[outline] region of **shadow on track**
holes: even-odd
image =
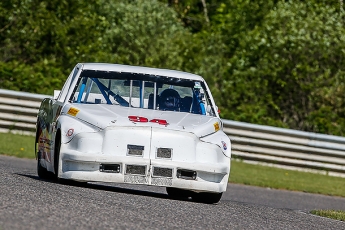
[[[144,187],[146,185],[139,185],[123,184],[109,183],[109,186],[107,183],[101,184],[99,184],[95,182],[90,183],[73,181],[67,181],[63,180],[63,181],[50,180],[42,179],[37,176],[20,173],[14,173],[17,174],[17,175],[33,179],[39,181],[46,182],[54,184],[60,184],[65,186],[80,187],[93,189],[98,190],[108,191],[112,192],[130,194],[140,196],[153,197],[162,199],[175,200],[192,202],[196,202],[189,198],[177,197],[171,197],[165,193],[165,194],[160,192],[148,191],[141,190],[134,188],[124,188],[119,186],[129,186],[133,187],[136,186],[140,186]]]

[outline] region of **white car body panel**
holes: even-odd
[[[179,188],[197,192],[223,193],[226,189],[230,172],[231,145],[229,137],[222,131],[222,123],[217,113],[202,112],[207,114],[195,114],[190,112],[164,111],[156,109],[144,109],[148,106],[148,102],[143,93],[138,104],[131,96],[123,98],[128,102],[131,97],[133,107],[116,105],[107,99],[98,99],[96,93],[81,96],[97,103],[80,103],[76,97],[71,98],[82,75],[84,70],[112,71],[118,74],[124,72],[164,76],[168,77],[201,82],[207,95],[207,106],[215,111],[216,107],[207,85],[201,77],[197,75],[177,71],[109,64],[88,63],[77,65],[68,78],[62,90],[57,92],[53,99],[43,100],[38,116],[37,135],[36,140],[39,152],[42,157],[39,161],[46,170],[56,174],[59,178],[90,182],[107,182],[141,184]],[[144,121],[133,121],[129,116],[144,118]],[[59,153],[55,153],[56,146],[61,143]],[[152,121],[163,121],[162,125]],[[199,90],[197,84],[193,90]],[[147,88],[144,81],[142,87]],[[53,167],[59,167],[57,172]],[[155,84],[153,89],[158,91]],[[130,87],[134,87],[132,81]],[[83,83],[87,87],[91,85]]]

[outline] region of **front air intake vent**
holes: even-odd
[[[115,173],[119,173],[120,171],[120,165],[118,164],[100,164],[100,172]]]
[[[172,175],[173,169],[169,168],[153,167],[153,176],[160,177],[167,177],[172,178]]]
[[[146,166],[136,165],[126,165],[126,172],[125,172],[126,174],[137,175],[145,175],[146,173]]]
[[[153,177],[151,180],[151,184],[153,185],[162,186],[172,186],[172,178],[158,177]]]
[[[180,169],[178,169],[177,172],[177,178],[189,180],[195,180],[197,176],[197,172],[195,171]]]
[[[148,180],[146,176],[132,175],[124,175],[124,181],[125,183],[138,184],[147,184],[148,182]]]
[[[172,156],[172,149],[170,148],[157,148],[157,158],[161,158],[170,159]]]

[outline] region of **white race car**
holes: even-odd
[[[40,178],[49,179],[55,178],[66,181],[93,182],[109,182],[165,186],[169,196],[178,197],[188,197],[199,202],[217,203],[227,187],[230,170],[231,146],[230,139],[222,130],[222,123],[210,91],[203,78],[193,74],[171,70],[113,64],[93,63],[83,63],[75,66],[65,83],[61,91],[54,90],[54,98],[47,98],[42,101],[37,118],[36,145],[37,161],[37,170]]]

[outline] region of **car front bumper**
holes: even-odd
[[[223,153],[221,147],[215,144],[203,142],[193,134],[160,130],[154,130],[146,127],[133,130],[123,129],[107,130],[102,133],[92,134],[82,134],[74,138],[71,142],[62,144],[60,154],[61,165],[59,175],[60,178],[82,181],[93,182],[109,182],[139,184],[179,188],[199,192],[213,192],[217,193],[224,192],[227,186],[230,170],[230,158]],[[128,146],[134,146],[142,146],[142,155],[129,155]],[[170,157],[162,158],[157,152],[157,148],[162,147],[171,149]]]

